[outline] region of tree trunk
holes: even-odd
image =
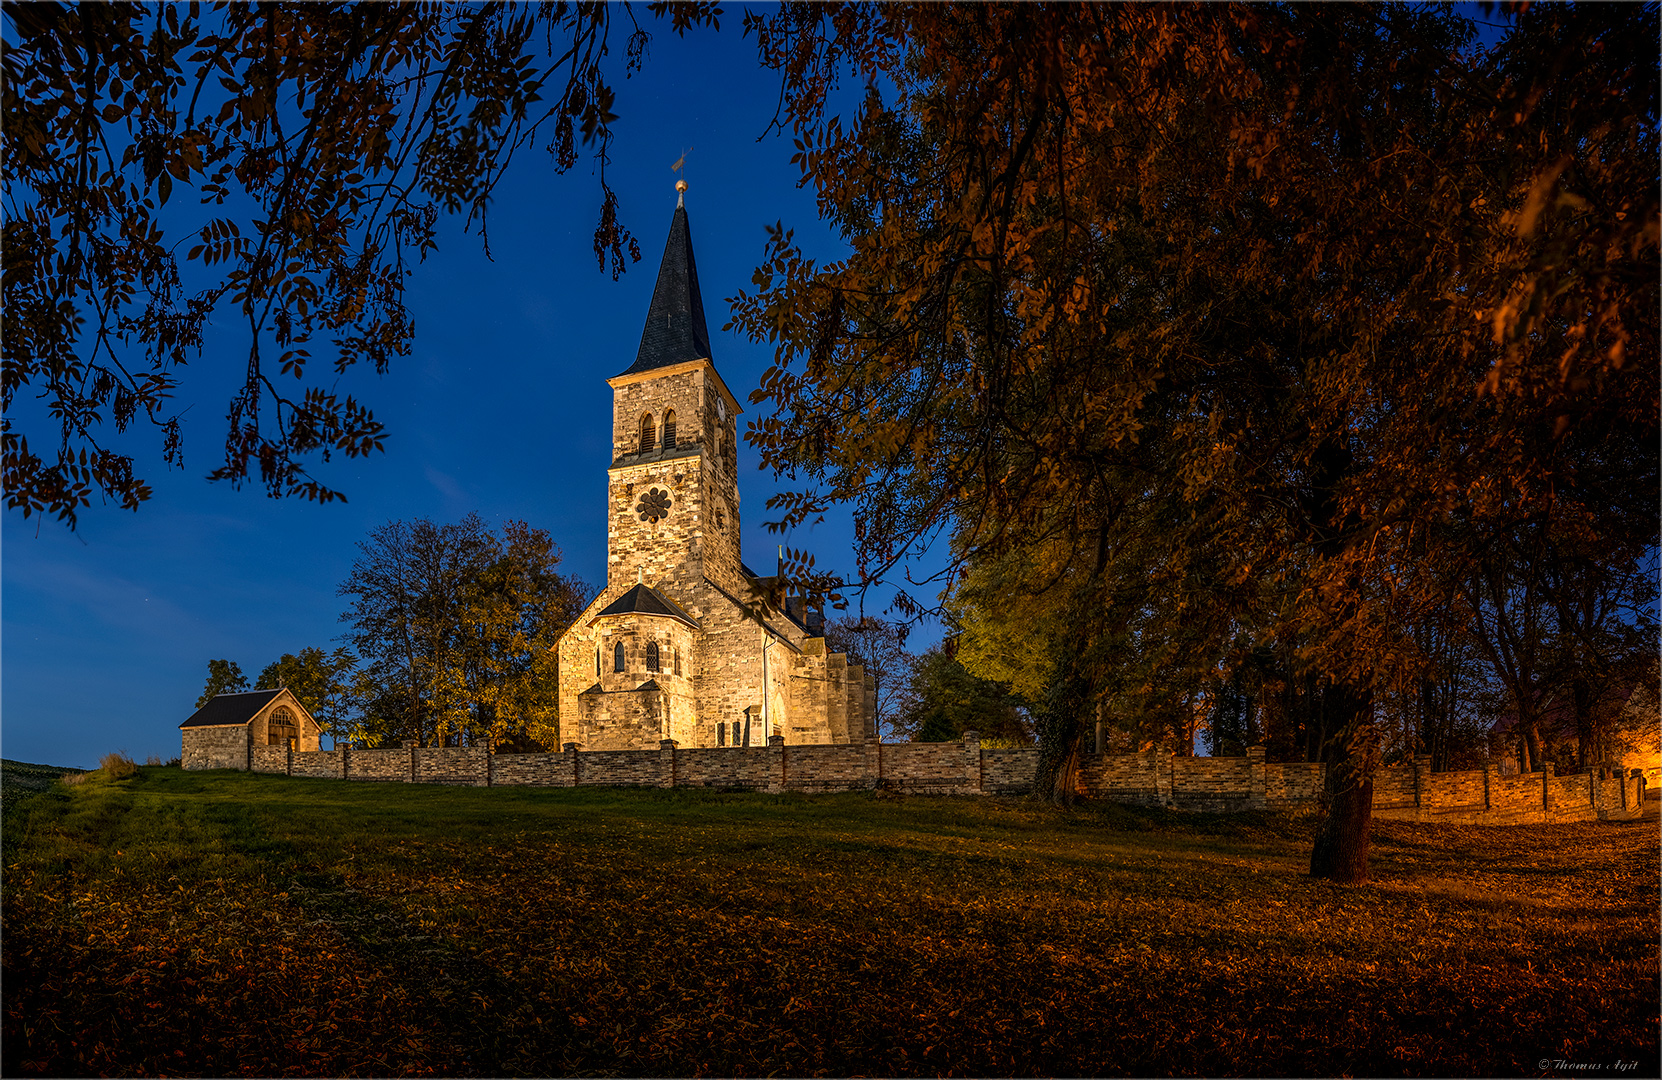
[[[1325,746],[1327,819],[1312,849],[1311,876],[1344,884],[1361,884],[1369,880],[1369,855],[1374,772],[1379,759],[1379,737],[1373,721],[1371,695],[1348,686],[1331,684],[1323,690],[1324,727],[1334,734]]]
[[[1040,756],[1031,797],[1058,806],[1071,806],[1075,798],[1078,763],[1086,727],[1085,716],[1094,715],[1092,704],[1096,696],[1090,683],[1080,670],[1080,652],[1077,638],[1070,636],[1056,665],[1056,672],[1045,707],[1038,718]]]
[[[1046,729],[1049,725],[1041,725],[1040,755],[1033,791],[1034,798],[1052,805],[1063,807],[1071,806],[1077,794],[1077,772],[1081,742],[1083,738],[1083,725],[1074,719],[1072,733],[1058,732],[1051,736]]]

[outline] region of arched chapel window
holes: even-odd
[[[625,672],[625,652],[623,643],[619,640],[614,649],[614,672]]]
[[[673,663],[673,674],[677,676],[682,675],[681,656],[678,649],[672,649]]]
[[[662,428],[662,448],[666,451],[673,451],[676,446],[676,418],[674,410],[667,410],[664,416]]]
[[[646,671],[655,673],[659,671],[660,650],[657,642],[649,642],[645,649]]]
[[[639,452],[647,452],[654,448],[655,440],[655,425],[651,414],[647,413],[641,418]]]
[[[268,746],[286,746],[289,740],[298,736],[297,720],[294,713],[287,706],[279,706],[271,715],[268,721]]]

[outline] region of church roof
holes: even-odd
[[[711,353],[694,258],[687,215],[683,206],[678,205],[675,211],[636,360],[622,375],[630,375],[695,360],[710,358]]]
[[[596,619],[611,615],[636,613],[666,616],[679,619],[693,626],[698,626],[697,621],[672,601],[642,583],[635,585],[594,616]]]
[[[180,728],[246,724],[284,691],[279,689],[220,694],[211,699],[181,724]]]

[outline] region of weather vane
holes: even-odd
[[[678,193],[678,208],[684,204],[684,194],[688,186],[683,176],[678,178],[675,184],[675,188]],[[681,173],[684,169],[686,157],[692,152],[693,147],[688,147],[671,167],[672,172]]]

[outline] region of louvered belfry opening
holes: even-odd
[[[673,409],[665,411],[663,423],[662,446],[663,451],[673,451],[676,446],[676,418],[675,413]]]
[[[640,452],[644,453],[653,449],[655,444],[655,426],[651,413],[643,415],[641,421],[639,446]]]

